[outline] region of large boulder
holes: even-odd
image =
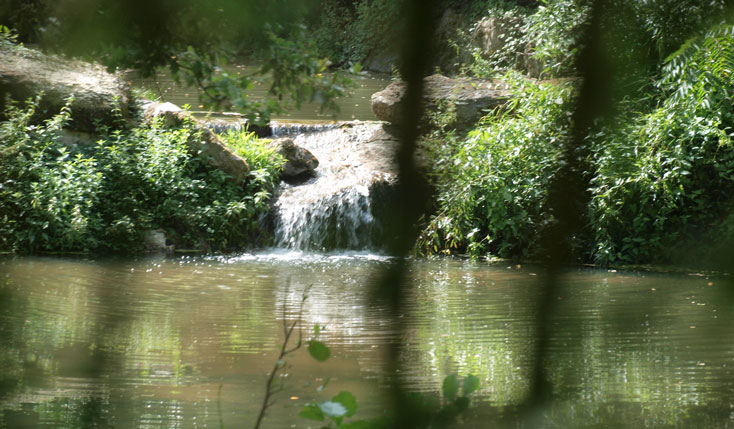
[[[188,139],[186,143],[191,153],[203,156],[210,165],[221,170],[230,175],[236,183],[242,183],[249,174],[250,170],[247,161],[237,155],[225,145],[221,141],[214,132],[198,121],[189,113],[171,103],[164,103],[152,102],[145,106],[143,114],[144,120],[149,123],[157,118],[163,118],[164,124],[169,127],[179,127],[187,123],[192,124],[195,130]]]
[[[498,80],[480,80],[464,78],[450,78],[437,74],[424,78],[424,107],[427,112],[435,112],[440,108],[449,110],[453,109],[454,119],[446,125],[458,128],[469,127],[490,111],[504,105],[510,96],[509,87],[505,82]],[[404,82],[394,82],[383,90],[371,96],[372,110],[378,119],[398,125],[403,123],[403,98],[407,87]]]
[[[299,181],[313,176],[315,170],[318,166],[319,162],[313,154],[306,149],[296,145],[291,138],[286,137],[278,139],[272,141],[267,145],[273,148],[287,160],[283,168],[282,177],[286,182]]]
[[[129,85],[120,75],[107,72],[102,66],[45,55],[39,52],[18,46],[0,46],[0,107],[5,103],[7,95],[20,102],[43,93],[38,111],[41,119],[57,114],[66,103],[69,98],[73,97],[70,128],[82,131],[94,131],[97,123],[111,124],[120,117],[127,119],[129,114],[129,104],[132,98]]]

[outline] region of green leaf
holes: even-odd
[[[323,362],[327,360],[330,356],[330,349],[323,343],[312,339],[309,343],[308,350],[311,356],[319,362]]]
[[[352,393],[347,391],[343,391],[338,394],[332,398],[332,402],[337,402],[343,405],[347,410],[345,417],[349,417],[353,416],[356,412],[358,407],[356,399]]]
[[[467,396],[472,393],[478,390],[480,385],[480,381],[478,377],[470,374],[465,377],[463,381],[462,388],[463,396]]]
[[[457,375],[453,374],[446,377],[443,382],[442,390],[444,397],[450,400],[455,399],[458,393],[459,387],[459,383]]]
[[[323,412],[319,405],[312,404],[308,404],[304,406],[304,407],[298,415],[303,418],[311,420],[320,421],[324,421],[325,417]]]
[[[314,326],[314,335],[317,336],[320,334],[321,329],[320,325],[316,324]]]

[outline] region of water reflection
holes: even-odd
[[[355,87],[348,89],[348,94],[335,100],[339,108],[339,112],[321,112],[321,105],[317,103],[303,103],[300,109],[276,115],[272,119],[307,121],[344,120],[377,120],[371,109],[371,94],[382,90],[391,82],[389,76],[375,73],[362,73],[357,75],[350,74],[349,78],[353,81]],[[174,82],[170,74],[164,72],[159,74],[154,78],[142,78],[132,73],[127,76],[134,86],[150,91],[164,101],[171,102],[179,106],[187,104],[192,106],[192,111],[198,114],[208,114],[216,116],[223,116],[217,112],[211,112],[203,111],[204,107],[201,103],[197,88],[178,85]],[[269,85],[267,81],[262,82],[255,82],[247,94],[252,100],[262,100],[268,95]],[[236,65],[231,67],[230,73],[237,75],[255,72],[244,65]]]
[[[266,427],[309,426],[296,417],[302,404],[350,389],[358,398],[362,418],[381,414],[386,386],[385,346],[397,333],[389,331],[382,308],[369,304],[369,289],[377,271],[391,263],[389,258],[366,253],[323,255],[281,251],[271,251],[227,257],[92,261],[49,258],[13,258],[0,261],[0,427],[155,427],[246,426],[254,421],[266,379],[281,340],[281,320],[294,318],[304,289],[312,286],[303,317],[307,331],[315,324],[325,327],[320,338],[332,347],[333,359],[318,364],[303,353],[290,360],[283,378],[286,389],[266,420]],[[581,270],[567,273],[558,292],[550,359],[546,364],[553,381],[553,400],[541,413],[544,427],[631,426],[734,427],[734,304],[725,298],[722,280],[698,276],[621,273]],[[403,338],[402,371],[412,390],[436,393],[445,375],[473,373],[483,380],[478,402],[465,417],[463,427],[485,427],[487,421],[516,426],[515,408],[527,395],[539,272],[532,267],[498,266],[450,260],[415,261],[410,273],[412,288],[406,317],[408,329]],[[316,389],[329,379],[325,392]]]

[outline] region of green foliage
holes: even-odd
[[[478,77],[492,76],[498,71],[514,70],[548,78],[575,74],[574,63],[580,30],[588,14],[588,7],[585,3],[571,0],[542,0],[537,8],[533,9],[510,2],[499,1],[491,2],[484,16],[494,18],[500,40],[499,48],[493,52],[483,52],[477,47],[472,45],[471,39],[481,21],[477,20],[468,30],[469,35],[464,34],[457,43],[457,49],[467,51],[474,57],[467,65],[467,71]]]
[[[352,86],[353,82],[341,72],[326,73],[327,69],[331,64],[329,60],[317,57],[315,43],[306,36],[306,28],[302,26],[296,26],[290,33],[288,38],[279,37],[274,31],[268,31],[270,43],[269,55],[267,55],[260,71],[261,75],[268,75],[270,84],[269,93],[272,97],[266,104],[275,111],[281,111],[293,108],[299,108],[303,102],[318,102],[321,106],[321,113],[326,110],[337,111],[338,109],[334,99],[343,95],[347,88]],[[284,95],[289,95],[284,101]]]
[[[468,408],[470,401],[468,396],[479,389],[480,382],[478,377],[471,375],[466,376],[461,383],[457,375],[449,375],[444,379],[442,390],[444,399],[443,404],[439,404],[432,398],[423,394],[411,393],[406,399],[411,405],[411,409],[416,412],[415,428],[446,427],[455,421],[459,414]],[[341,391],[329,400],[316,403],[306,403],[299,413],[299,417],[309,420],[328,423],[323,428],[335,427],[342,429],[378,429],[395,427],[389,416],[368,420],[356,420],[344,422],[345,418],[353,417],[358,409],[357,399],[351,392]],[[309,354],[319,362],[325,362],[331,355],[329,347],[325,344],[317,340],[321,330],[320,325],[314,325],[314,337],[309,342]],[[462,394],[458,395],[460,387]]]
[[[282,168],[286,161],[275,149],[267,146],[267,141],[258,139],[255,133],[244,130],[237,131],[229,130],[226,134],[220,135],[221,140],[238,155],[247,160],[250,167],[250,181],[245,184],[248,194],[253,195],[258,204],[264,203],[270,198],[272,190],[279,184]]]
[[[698,232],[716,226],[725,213],[734,183],[734,151],[732,145],[732,127],[734,120],[731,99],[730,77],[734,68],[733,27],[717,27],[703,36],[689,41],[669,59],[657,84],[662,98],[657,108],[643,115],[627,115],[624,127],[606,130],[595,137],[597,173],[592,183],[593,197],[590,212],[592,226],[596,235],[595,260],[604,263],[637,263],[667,260],[683,252],[674,244],[694,237]]]
[[[319,362],[323,362],[329,359],[330,355],[330,350],[324,343],[314,340],[309,341],[308,350],[310,355]]]
[[[0,124],[0,161],[4,167],[0,173],[0,250],[22,253],[47,252],[136,252],[142,250],[143,234],[150,229],[163,229],[178,246],[218,250],[260,238],[258,220],[268,209],[267,201],[277,179],[277,160],[270,167],[263,158],[251,177],[242,187],[231,182],[225,174],[209,167],[196,156],[189,153],[186,142],[194,131],[189,125],[178,129],[165,129],[157,122],[149,128],[107,132],[94,144],[65,144],[61,130],[70,117],[70,106],[39,126],[31,122],[38,103],[37,98],[21,108],[11,103],[5,114],[8,120]]]
[[[440,403],[430,396],[416,393],[410,394],[406,399],[416,413],[416,419],[413,427],[420,428],[436,428],[447,427],[454,423],[461,413],[467,409],[470,403],[469,395],[477,390],[479,386],[479,380],[476,376],[470,375],[466,376],[461,384],[457,375],[449,375],[443,381],[443,393],[444,401]],[[344,422],[345,418],[353,417],[356,413],[358,408],[357,400],[351,392],[343,391],[326,401],[306,404],[298,415],[304,419],[322,422],[329,422],[325,428],[329,428],[333,422],[335,428],[346,429],[380,429],[394,426],[390,418],[386,417],[368,420],[356,420]],[[459,386],[463,386],[462,395],[458,395]]]
[[[359,62],[363,63],[374,56],[381,54],[395,54],[399,49],[399,44],[403,23],[400,12],[401,2],[389,0],[362,0],[351,2],[340,0],[322,0],[321,5],[322,13],[316,23],[313,37],[321,54],[327,55],[339,65],[345,65]]]
[[[659,59],[663,59],[680,46],[684,41],[721,20],[726,11],[727,0],[711,0],[704,2],[697,0],[650,0],[642,2],[632,1],[626,6],[634,10],[638,27],[642,28],[653,43],[653,47]]]
[[[358,45],[363,50],[361,58],[365,59],[372,55],[395,49],[403,29],[403,23],[401,11],[401,2],[389,0],[367,0],[360,3],[357,7],[357,18],[354,28]]]
[[[364,60],[364,48],[357,45],[357,38],[353,31],[354,24],[357,18],[357,14],[355,6],[340,0],[322,0],[320,7],[320,12],[315,23],[312,37],[319,53],[329,58],[336,64],[341,65]]]
[[[436,214],[429,219],[418,241],[419,249],[426,254],[441,253],[445,254],[466,253],[476,256],[489,252],[503,257],[526,256],[537,249],[539,231],[548,220],[545,205],[548,184],[557,168],[556,161],[560,148],[560,142],[565,138],[568,127],[571,89],[570,85],[537,84],[521,80],[513,80],[515,94],[504,114],[486,117],[483,123],[463,140],[454,136],[428,138],[423,145],[432,163],[431,177],[438,191]]]
[[[329,401],[324,401],[318,404],[309,404],[305,405],[299,414],[300,417],[311,420],[320,421],[324,422],[327,418],[333,422],[337,428],[353,427],[354,422],[343,424],[344,418],[352,417],[356,412],[358,407],[356,399],[351,392],[342,391]]]
[[[0,24],[0,48],[14,48],[18,42],[18,38],[17,33],[6,26]]]
[[[480,381],[478,377],[471,375],[469,375],[464,378],[462,385],[462,390],[463,396],[467,396],[474,392],[478,390],[480,386]]]
[[[600,121],[592,134],[586,137],[592,153],[585,175],[591,178],[587,223],[580,226],[576,244],[579,256],[601,264],[684,262],[698,265],[702,264],[681,247],[681,243],[695,243],[702,238],[709,239],[714,247],[725,237],[731,237],[730,196],[734,190],[734,153],[732,146],[734,112],[730,83],[734,65],[734,27],[716,26],[703,35],[689,40],[668,58],[654,84],[645,84],[646,91],[632,92],[618,104],[614,121]],[[504,114],[489,118],[465,138],[458,138],[452,133],[430,136],[425,143],[426,153],[433,162],[432,177],[438,191],[436,214],[429,219],[418,243],[422,253],[465,253],[476,257],[488,252],[501,257],[527,257],[539,252],[537,237],[551,218],[546,205],[547,187],[557,170],[558,150],[570,126],[571,86],[516,84],[516,95]]]
[[[22,42],[31,43],[37,42],[44,30],[44,25],[48,19],[48,5],[46,0],[7,0],[0,3],[0,22],[18,31],[17,39]]]
[[[514,69],[547,78],[577,74],[574,63],[578,48],[578,37],[589,12],[590,3],[571,0],[540,0],[536,8],[520,7],[512,2],[492,1],[484,15],[496,18],[503,30],[502,47],[494,52],[481,54],[477,48],[471,48],[470,37],[466,35],[457,42],[457,49],[472,51],[474,59],[467,64],[468,71],[477,76],[490,75],[498,70]],[[725,11],[726,0],[703,2],[696,0],[652,0],[648,1],[622,0],[604,10],[597,28],[603,33],[602,44],[610,66],[616,68],[620,81],[628,81],[641,70],[645,73],[656,72],[658,64],[686,40],[720,21]],[[470,34],[474,32],[479,19],[469,30]],[[639,86],[639,82],[628,83]]]
[[[33,6],[25,9],[37,11],[36,17],[18,12],[20,7],[7,8],[0,5],[0,22],[22,30],[24,38],[36,40],[42,48],[100,62],[112,70],[119,68],[137,70],[145,77],[167,68],[176,82],[195,87],[200,91],[203,104],[210,107],[233,109],[246,114],[252,122],[266,123],[272,115],[309,102],[320,102],[324,110],[335,110],[334,98],[342,95],[351,82],[340,73],[324,74],[329,62],[316,54],[315,46],[303,31],[302,21],[313,5],[309,2],[255,1],[224,0],[215,2],[200,0],[181,0],[173,7],[163,2],[151,2],[142,7],[137,0],[103,0],[90,3],[84,0],[33,0]],[[254,74],[230,73],[225,66],[232,58],[245,58],[263,64],[263,68]],[[270,92],[265,100],[252,101],[245,94],[257,81],[271,78]]]
[[[526,20],[524,31],[526,40],[532,51],[532,55],[540,64],[544,76],[549,77],[572,74],[574,70],[574,62],[578,48],[580,29],[587,18],[589,9],[584,3],[572,0],[543,0],[541,5],[534,14],[529,15]]]

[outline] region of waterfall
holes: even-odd
[[[220,134],[226,133],[230,130],[239,131],[246,129],[256,133],[257,137],[268,137],[277,138],[287,136],[296,136],[302,134],[316,133],[338,128],[344,123],[328,122],[296,123],[297,122],[279,122],[273,121],[269,125],[261,126],[249,124],[247,120],[238,115],[233,114],[228,117],[223,115],[214,119],[209,119],[204,121],[204,125],[215,133]]]
[[[295,184],[282,183],[275,197],[272,213],[274,228],[274,242],[277,247],[299,250],[314,250],[321,251],[339,249],[364,250],[378,250],[384,243],[382,220],[385,216],[385,203],[397,178],[397,168],[394,164],[394,156],[398,141],[386,129],[385,123],[352,121],[348,122],[314,122],[308,123],[272,122],[269,127],[251,128],[259,135],[274,138],[291,137],[295,144],[310,151],[319,161],[314,177],[303,183]],[[224,133],[230,130],[241,130],[247,126],[246,120],[237,117],[207,121],[205,125],[217,133]]]
[[[393,159],[396,146],[395,139],[386,133],[382,124],[365,122],[349,122],[338,124],[327,124],[321,128],[291,127],[299,134],[290,136],[297,145],[309,150],[320,162],[315,177],[302,184],[294,185],[284,184],[277,195],[273,210],[275,222],[275,244],[279,247],[303,250],[360,249],[375,249],[380,247],[381,223],[377,195],[384,194],[383,190],[389,189],[396,179],[396,170]],[[282,127],[277,134],[282,135]]]

